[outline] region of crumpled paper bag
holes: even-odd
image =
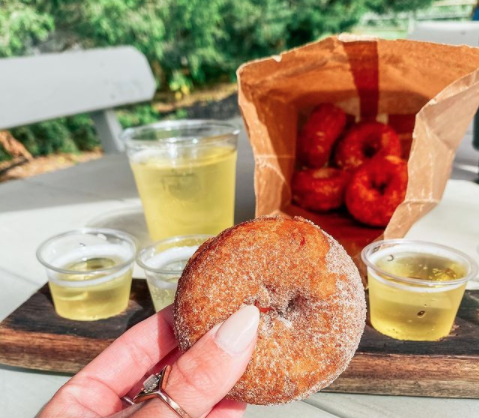
[[[455,152],[479,104],[479,48],[446,45],[404,40],[393,41],[345,35],[329,38],[268,58],[244,64],[238,69],[239,103],[254,153],[255,173],[256,216],[272,214],[300,215],[311,220],[333,236],[343,245],[351,256],[356,257],[365,245],[383,236],[387,239],[403,237],[415,222],[434,207],[441,198],[451,171]],[[314,107],[321,103],[332,103],[340,107],[357,120],[373,119],[390,124],[399,134],[408,163],[409,178],[406,197],[385,229],[369,227],[356,222],[345,210],[327,213],[313,213],[293,205],[290,184],[296,161],[296,140],[298,131]]]

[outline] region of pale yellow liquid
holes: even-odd
[[[180,151],[179,155],[167,155],[167,151],[144,152],[132,157],[131,165],[144,210],[147,224],[152,239],[157,240],[173,236],[192,234],[208,234],[215,235],[234,224],[234,213],[236,150],[231,147],[212,146],[207,148],[201,147],[194,150]]]
[[[132,268],[128,268],[118,276],[99,284],[88,285],[88,281],[92,281],[111,275],[111,273],[89,274],[92,270],[110,268],[124,261],[111,258],[100,258],[82,260],[65,265],[63,269],[82,272],[86,274],[60,274],[55,281],[50,280],[49,284],[56,312],[61,316],[68,319],[83,321],[90,321],[108,318],[122,312],[127,307],[130,293],[132,277]],[[79,287],[69,287],[67,282],[84,282],[85,286]],[[66,282],[64,285],[58,283]]]
[[[455,319],[465,289],[466,283],[451,285],[441,285],[441,281],[449,281],[463,277],[467,273],[464,266],[447,258],[437,256],[406,252],[399,254],[388,254],[374,262],[380,269],[397,276],[431,281],[438,284],[431,287],[416,285],[406,285],[377,274],[368,269],[371,322],[375,329],[384,334],[400,340],[434,341],[443,338],[449,334]]]
[[[174,302],[174,300],[177,288],[177,283],[181,275],[181,273],[188,262],[189,256],[181,260],[176,260],[162,265],[161,268],[165,273],[158,273],[148,272],[147,275],[147,280],[150,293],[155,309],[157,312]],[[179,274],[173,273],[174,272],[180,272]],[[171,271],[172,273],[167,273],[165,272]]]
[[[157,312],[168,306],[174,302],[176,291],[176,286],[173,288],[159,288],[148,282],[149,291],[154,305],[154,307]],[[171,283],[175,283],[176,284],[179,278],[178,277],[170,279]]]

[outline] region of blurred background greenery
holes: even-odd
[[[218,83],[235,83],[235,70],[245,61],[270,55],[329,35],[347,31],[363,34],[370,34],[391,38],[404,37],[414,20],[437,19],[470,19],[473,1],[395,0],[135,0],[0,0],[0,58],[88,48],[122,45],[133,45],[147,56],[157,81],[158,91],[155,102],[118,110],[119,120],[124,127],[154,122],[161,118],[159,102],[180,100],[198,89],[213,88]],[[11,134],[35,156],[59,152],[73,153],[98,148],[98,142],[90,119],[86,114],[13,129]],[[0,146],[0,161],[11,158]],[[184,116],[184,112],[178,111],[173,116]]]

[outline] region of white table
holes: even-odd
[[[2,243],[0,254],[0,320],[4,318],[46,282],[45,274],[35,257],[35,251],[40,242],[53,234],[90,224],[100,215],[111,211],[128,210],[139,203],[132,176],[124,156],[108,156],[73,168],[28,179],[0,184],[0,235]],[[390,418],[427,416],[436,418],[479,417],[479,400],[465,400],[320,393],[314,395],[304,402],[299,402],[279,407],[249,407],[246,416],[262,418],[273,417],[295,417]],[[479,246],[479,199],[473,200],[474,194],[479,197],[479,186],[457,182],[449,182],[444,201],[435,210],[416,225],[409,235],[416,238],[429,239],[451,245],[455,242],[474,242],[474,235]],[[36,372],[0,366],[0,418],[32,418],[40,408],[70,376],[66,375]],[[237,190],[236,222],[254,217],[253,170],[253,161],[250,148],[244,135],[240,139]],[[452,229],[448,219],[444,224],[443,217],[456,207],[461,208],[461,218],[471,224],[462,231],[467,237],[459,235],[450,240]],[[475,217],[469,216],[476,203]],[[457,173],[466,179],[472,175]]]

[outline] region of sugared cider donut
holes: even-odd
[[[350,172],[328,167],[316,169],[309,169],[295,172],[292,179],[291,187],[294,201],[301,207],[315,211],[327,211],[341,207],[344,202],[344,196],[345,190],[350,178]]]
[[[174,305],[175,333],[181,350],[186,351],[213,326],[224,321],[244,305],[257,305],[261,314],[257,343],[251,360],[244,374],[227,396],[231,399],[260,405],[285,403],[294,400],[300,400],[332,383],[347,367],[357,348],[365,325],[365,297],[359,273],[353,262],[340,244],[314,224],[302,218],[262,217],[228,229],[203,244],[189,261],[179,282]]]
[[[338,167],[347,170],[354,169],[369,161],[375,157],[382,157],[391,155],[400,157],[402,152],[400,140],[396,132],[388,125],[374,121],[369,122],[361,122],[352,127],[342,140],[338,144],[335,151],[335,162]]]
[[[388,224],[398,205],[404,201],[406,194],[408,179],[407,162],[398,157],[390,156],[384,157],[377,157],[367,163],[362,165],[354,174],[346,190],[345,197],[346,205],[351,215],[357,220],[367,225],[383,227]]]
[[[298,141],[297,145],[299,158],[304,165],[311,167],[322,167],[328,162],[331,152],[336,141],[341,134],[346,124],[346,115],[342,109],[329,103],[318,105],[314,110],[298,135]]]

